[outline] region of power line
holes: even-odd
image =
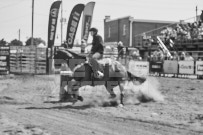
[[[14,18],[2,21],[0,21],[0,23],[6,23],[11,21],[16,20],[23,17],[28,16],[28,14],[25,14],[25,15]]]
[[[5,6],[0,7],[0,10],[2,10],[2,9],[10,7],[15,6],[27,0],[21,0],[20,2],[12,3],[14,4],[9,4]]]

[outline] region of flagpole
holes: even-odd
[[[62,0],[61,1],[61,46],[63,42],[63,4]]]

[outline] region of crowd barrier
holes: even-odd
[[[198,77],[196,78],[201,78],[203,75],[203,61],[177,61],[169,60],[165,60],[163,61],[147,61],[144,63],[149,63],[149,74],[154,75],[158,75],[158,76],[162,75],[164,76],[168,74],[172,74],[177,76],[178,77],[180,75],[194,75]]]
[[[198,79],[202,79],[203,75],[203,61],[174,61],[170,60],[160,61],[138,61],[130,60],[127,65],[128,65],[129,72],[130,71],[134,74],[138,76],[144,76],[148,75],[157,76],[166,76],[171,75],[174,77],[181,77],[196,76]]]

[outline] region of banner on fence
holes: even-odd
[[[163,67],[164,73],[169,74],[177,74],[178,72],[178,61],[173,61],[167,60],[165,61],[164,62]]]
[[[10,52],[9,54],[10,50],[10,47],[8,46],[0,46],[0,75],[3,74],[8,74],[9,70],[9,58]]]
[[[196,61],[196,66],[195,70],[197,75],[203,75],[203,61]]]
[[[150,64],[150,72],[157,72],[161,73],[163,70],[163,62],[159,61],[151,61]]]
[[[131,60],[128,65],[128,71],[132,73],[133,75],[141,77],[145,77],[148,76],[149,72],[149,62],[145,61],[135,61]]]
[[[178,62],[179,66],[179,74],[194,74],[194,61],[180,61]]]

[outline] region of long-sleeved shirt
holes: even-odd
[[[93,38],[92,44],[91,53],[94,54],[97,52],[101,54],[103,54],[104,50],[103,44],[103,40],[101,36],[97,34],[98,35],[94,35]]]

